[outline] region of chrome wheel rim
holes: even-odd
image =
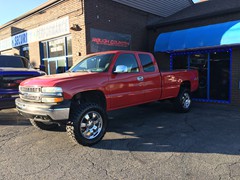
[[[184,93],[182,97],[182,104],[184,109],[188,109],[190,107],[191,101],[190,95],[188,93]]]
[[[87,113],[86,113],[81,120],[80,125],[80,131],[83,137],[90,140],[95,138],[99,135],[102,130],[103,124],[103,120],[101,116],[98,112],[94,111],[92,111]]]

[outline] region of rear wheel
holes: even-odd
[[[175,104],[176,109],[178,112],[182,112],[184,113],[189,111],[191,107],[192,102],[191,95],[189,89],[185,88],[181,88],[179,93],[177,97],[174,102]]]
[[[105,134],[106,133],[107,123],[107,115],[104,109],[99,106],[99,105],[95,104],[91,104],[87,103],[88,104],[80,104],[80,106],[73,111],[70,118],[68,124],[67,122],[66,130],[69,136],[73,141],[85,146],[90,146],[95,144],[101,140]]]
[[[30,119],[31,124],[38,129],[45,130],[52,130],[57,128],[60,126],[58,124],[49,122],[50,123],[45,122],[47,123],[36,121],[34,119]]]

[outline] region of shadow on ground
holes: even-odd
[[[199,153],[217,153],[229,155],[240,155],[240,114],[238,107],[222,105],[194,103],[192,110],[188,113],[176,113],[171,103],[162,102],[160,103],[153,103],[143,106],[133,107],[111,112],[109,114],[109,122],[108,131],[102,141],[91,148],[97,149],[127,151],[156,152],[176,152]],[[17,114],[15,110],[13,109],[6,111],[0,111],[0,126],[28,126],[32,124],[25,118]],[[65,127],[61,127],[56,130],[56,133],[65,131]]]
[[[98,144],[93,147],[96,148],[109,150],[132,151],[161,152],[178,152],[201,153],[215,153],[235,155],[240,155],[240,112],[236,107],[212,104],[201,104],[195,103],[190,113],[176,113],[171,104],[165,103],[153,103],[143,107],[135,107],[121,110],[109,113],[109,128],[105,138]],[[110,137],[109,132],[110,132],[114,133]]]

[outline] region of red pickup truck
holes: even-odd
[[[197,70],[182,70],[167,72],[159,72],[158,65],[152,54],[144,52],[128,51],[107,51],[88,55],[81,60],[66,73],[33,78],[22,82],[19,88],[20,94],[20,98],[16,99],[16,107],[20,114],[30,119],[32,125],[38,128],[47,130],[48,129],[54,128],[60,124],[65,124],[67,132],[74,141],[82,145],[90,146],[100,141],[103,137],[106,131],[107,125],[107,112],[113,110],[160,100],[173,99],[177,110],[181,112],[188,112],[191,106],[191,92],[197,90],[198,86],[198,74]]]

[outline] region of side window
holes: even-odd
[[[128,72],[139,72],[139,69],[136,58],[135,58],[134,54],[120,54],[117,60],[116,61],[115,68],[120,65],[122,65],[127,66]]]
[[[139,54],[139,56],[141,63],[143,67],[144,72],[154,72],[155,70],[155,69],[151,56],[150,56],[147,54]]]

